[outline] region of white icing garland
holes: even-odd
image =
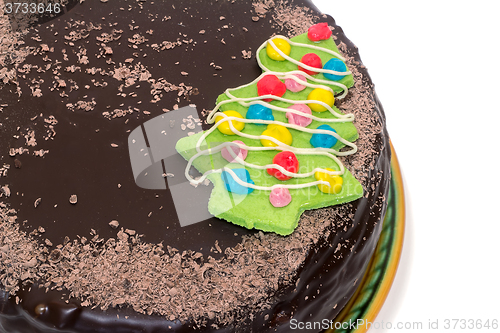
[[[300,62],[290,57],[281,51],[274,43],[271,39],[280,38],[285,40],[291,45],[302,47],[306,47],[326,52],[330,54],[343,61],[346,59],[336,52],[318,46],[307,44],[293,42],[289,39],[283,36],[277,35],[265,42],[258,48],[257,53],[257,61],[262,70],[266,72],[271,72],[268,68],[263,65],[259,57],[260,51],[269,43],[277,53],[287,60],[301,67],[314,72],[326,73],[334,75],[344,76],[347,75],[352,74],[350,71],[342,72],[320,68],[313,67]],[[317,79],[313,77],[302,71],[300,71],[302,75],[307,75],[307,79],[308,78],[316,82],[332,85],[343,86],[344,93],[338,97],[340,99],[344,98],[347,93],[347,87],[338,83],[334,81],[329,81]]]
[[[314,82],[337,86],[343,89],[343,94],[337,98],[343,98],[347,93],[348,88],[341,83],[317,79],[300,70],[285,72],[277,72],[271,71],[261,63],[259,52],[269,43],[282,57],[291,62],[312,71],[337,75],[350,75],[351,71],[343,72],[316,68],[303,64],[288,56],[276,47],[273,41],[270,39],[261,45],[257,51],[257,62],[264,72],[258,78],[247,84],[231,89],[226,89],[225,93],[230,99],[218,103],[207,117],[207,124],[214,124],[216,116],[222,116],[222,119],[217,122],[198,139],[196,146],[197,153],[190,158],[185,169],[185,175],[189,182],[195,185],[202,183],[211,173],[221,173],[226,170],[239,185],[257,190],[263,190],[270,191],[276,188],[298,189],[320,185],[330,186],[329,182],[320,180],[312,182],[299,184],[276,184],[272,186],[260,186],[245,182],[239,178],[231,168],[226,167],[209,170],[196,180],[190,176],[189,170],[194,160],[203,155],[210,155],[232,146],[252,151],[260,151],[273,150],[290,151],[297,155],[322,155],[331,158],[339,167],[340,171],[329,171],[320,167],[306,173],[296,173],[288,171],[278,164],[270,164],[262,166],[246,162],[242,159],[231,149],[227,149],[234,162],[253,169],[264,170],[270,168],[277,169],[286,176],[297,178],[304,178],[312,176],[317,171],[331,175],[344,175],[345,168],[337,156],[344,156],[354,154],[357,150],[357,146],[343,138],[335,132],[327,130],[309,128],[282,122],[257,119],[248,119],[228,116],[221,112],[217,112],[222,105],[229,103],[236,102],[245,107],[256,104],[262,105],[276,111],[291,113],[322,122],[351,122],[355,119],[353,114],[340,114],[327,104],[318,100],[292,100],[272,95],[266,95],[247,98],[234,97],[231,92],[251,85],[267,75],[276,75],[280,80],[287,79],[293,79],[298,83],[313,88],[321,88],[334,93],[330,87],[323,85],[318,85],[303,81],[293,74],[300,74]],[[353,149],[342,152],[329,148],[299,148],[287,145],[272,137],[264,135],[253,135],[241,132],[233,126],[232,120],[245,123],[266,124],[275,124],[309,133],[330,135]],[[215,147],[204,150],[200,149],[202,142],[223,122],[228,122],[229,127],[233,133],[246,138],[258,140],[265,139],[271,141],[278,146],[272,147],[252,147],[233,142],[226,142]],[[294,104],[304,104],[313,103],[323,105],[335,118],[321,118],[292,109],[275,106],[263,100],[268,98]],[[322,47],[294,42],[285,37],[279,35],[272,38],[280,38],[284,39],[293,46],[308,47],[326,52],[340,59],[345,60],[340,54]]]

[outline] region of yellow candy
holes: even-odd
[[[292,136],[289,130],[285,126],[274,124],[269,124],[266,130],[261,134],[263,135],[270,136],[287,145],[292,145]],[[261,139],[261,144],[266,147],[274,147],[278,145],[270,140],[265,139]]]
[[[291,48],[290,44],[284,39],[282,38],[273,38],[272,41],[278,49],[288,56],[290,54]],[[266,49],[267,54],[271,59],[279,61],[283,61],[286,59],[280,55],[270,44],[268,41]]]
[[[327,90],[320,88],[316,88],[310,92],[308,96],[308,100],[315,100],[320,101],[325,103],[331,107],[334,105],[335,99],[333,93]],[[308,105],[311,109],[312,110],[318,112],[323,112],[327,110],[328,109],[324,106],[320,104],[314,103],[309,103]]]
[[[243,122],[238,121],[234,120],[230,120],[222,123],[217,126],[218,130],[222,133],[228,135],[232,135],[236,134],[231,129],[229,125],[229,121],[233,125],[236,130],[241,131],[245,127],[245,123]],[[242,115],[236,111],[232,110],[228,110],[228,111],[221,112],[227,116],[240,118],[244,119]],[[218,116],[214,119],[216,123],[226,117],[221,116]]]
[[[330,186],[321,184],[318,185],[319,190],[324,193],[335,194],[336,194],[340,193],[342,189],[343,179],[341,176],[335,175],[330,175],[325,172],[323,172],[317,171],[316,173],[315,171],[315,176],[316,180],[322,181],[326,181],[330,183]],[[331,168],[326,168],[326,170],[331,171],[335,171],[331,169],[329,169]]]

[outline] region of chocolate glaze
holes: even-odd
[[[123,227],[135,230],[144,235],[142,240],[153,243],[163,242],[182,251],[188,249],[218,257],[209,250],[217,239],[221,248],[235,246],[243,236],[255,233],[215,218],[183,228],[178,225],[169,191],[144,190],[135,186],[129,165],[127,147],[128,131],[177,103],[175,94],[165,93],[160,103],[139,105],[136,100],[107,94],[104,88],[83,89],[83,85],[88,83],[88,75],[78,73],[70,77],[80,85],[80,89],[68,93],[70,101],[89,100],[85,95],[94,98],[98,106],[109,105],[111,111],[122,103],[152,112],[151,116],[138,113],[126,118],[109,120],[101,116],[103,109],[70,112],[65,105],[68,101],[45,94],[39,98],[24,94],[19,99],[11,85],[0,90],[1,102],[10,105],[2,114],[3,130],[0,134],[0,162],[14,165],[14,158],[7,155],[9,147],[19,147],[21,142],[13,138],[19,127],[31,126],[37,131],[44,131],[42,117],[32,123],[29,119],[41,113],[56,116],[56,139],[39,142],[40,147],[51,152],[44,158],[22,155],[15,157],[22,162],[22,167],[9,170],[7,182],[14,193],[5,202],[18,211],[18,221],[28,221],[22,226],[29,232],[41,225],[47,230],[42,237],[60,245],[66,236],[75,239],[79,235],[88,236],[91,228],[104,238],[115,237],[117,232],[108,226],[109,221],[118,220]],[[271,26],[269,16],[254,23],[251,3],[216,1],[176,1],[176,9],[171,8],[171,2],[157,2],[153,7],[145,2],[143,14],[133,16],[136,11],[120,11],[119,7],[138,6],[135,1],[112,1],[103,5],[98,1],[87,0],[60,17],[36,27],[25,39],[28,45],[39,46],[29,38],[36,34],[45,42],[56,47],[66,47],[70,58],[76,58],[69,47],[62,44],[64,30],[57,36],[53,35],[64,20],[99,21],[101,17],[106,17],[105,23],[115,22],[118,18],[128,21],[134,19],[141,31],[162,29],[162,40],[176,41],[180,32],[197,41],[193,52],[190,44],[159,53],[149,51],[147,57],[135,59],[146,65],[150,71],[176,85],[183,82],[198,89],[200,93],[190,95],[188,102],[181,99],[180,106],[195,103],[199,111],[212,108],[216,97],[226,88],[245,84],[261,73],[254,59],[242,59],[240,50],[256,50],[263,41],[278,31]],[[291,317],[299,321],[319,321],[336,316],[353,294],[377,243],[386,208],[382,198],[387,196],[390,152],[382,107],[374,92],[375,110],[384,128],[377,136],[377,150],[373,171],[369,170],[365,187],[370,194],[345,207],[354,214],[351,227],[345,232],[331,233],[328,239],[319,241],[313,248],[299,271],[297,284],[281,286],[270,309],[254,314],[254,319],[240,314],[235,324],[215,329],[209,324],[199,332],[226,332],[243,331],[266,332],[288,332]],[[38,289],[36,285],[24,287],[18,295],[22,302],[19,306],[4,294],[0,294],[0,323],[7,332],[191,332],[194,324],[168,321],[162,316],[146,316],[125,308],[102,311],[80,306],[76,300],[61,301],[61,292]],[[331,17],[320,18],[334,27],[334,35],[349,48],[350,54],[360,61],[356,48],[346,37]],[[333,257],[337,243],[348,238],[355,245],[340,260]],[[147,13],[159,13],[157,22],[164,16],[172,16],[164,25],[149,21]],[[126,56],[118,47],[114,50],[113,61],[123,63]],[[246,33],[239,29],[217,29],[228,23],[247,27],[250,31]],[[307,1],[294,1],[291,5],[306,5],[319,15],[313,5]],[[109,87],[116,91],[120,82],[108,77]],[[123,47],[127,48],[125,40],[137,31],[123,31]],[[137,91],[150,90],[149,84],[139,81]],[[70,205],[68,201],[71,194],[78,194],[78,204]],[[104,57],[90,65],[106,67]],[[27,80],[19,80],[24,91],[30,91]],[[97,53],[97,46],[88,43],[89,54]],[[372,86],[366,70],[360,68],[363,78]],[[213,35],[227,43],[213,43]],[[217,71],[210,65],[211,61],[223,68]],[[38,197],[43,199],[36,209],[33,204]],[[60,52],[55,52],[51,58],[62,57]],[[51,75],[46,73],[46,82],[51,82]],[[180,71],[189,72],[188,76],[180,76]],[[198,33],[201,29],[207,30],[203,36]],[[235,30],[241,35],[231,37]],[[26,63],[36,62],[28,57]]]

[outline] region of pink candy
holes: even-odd
[[[286,114],[289,123],[303,127],[305,127],[312,123],[312,119],[288,112]],[[302,104],[295,104],[287,108],[291,109],[307,114],[312,114],[312,112],[308,105]]]
[[[323,23],[319,23],[312,26],[308,29],[308,38],[312,41],[317,42],[319,41],[329,39],[332,34],[332,32],[328,26],[328,23],[324,22]]]
[[[287,89],[293,92],[299,92],[306,88],[306,86],[299,83],[293,79],[289,78],[287,79],[285,79],[285,85]],[[303,75],[299,74],[296,74],[294,75],[302,81],[303,81],[307,82],[305,77]]]
[[[279,187],[272,189],[272,190],[270,194],[269,199],[272,205],[277,208],[285,207],[286,206],[291,202],[292,198],[290,193],[288,189]]]
[[[239,147],[235,146],[229,146],[229,147],[225,147],[221,150],[221,154],[223,158],[230,162],[230,163],[234,161],[234,159],[231,154],[228,150],[228,148],[232,149],[235,155],[239,157],[243,160],[245,160],[247,156],[248,152],[248,150],[244,149],[240,149]],[[244,142],[237,140],[231,142],[236,143],[244,145]]]

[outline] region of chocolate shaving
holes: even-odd
[[[77,196],[78,195],[74,194],[70,196],[69,201],[72,205],[73,203],[73,205],[77,203],[78,199],[77,200]]]

